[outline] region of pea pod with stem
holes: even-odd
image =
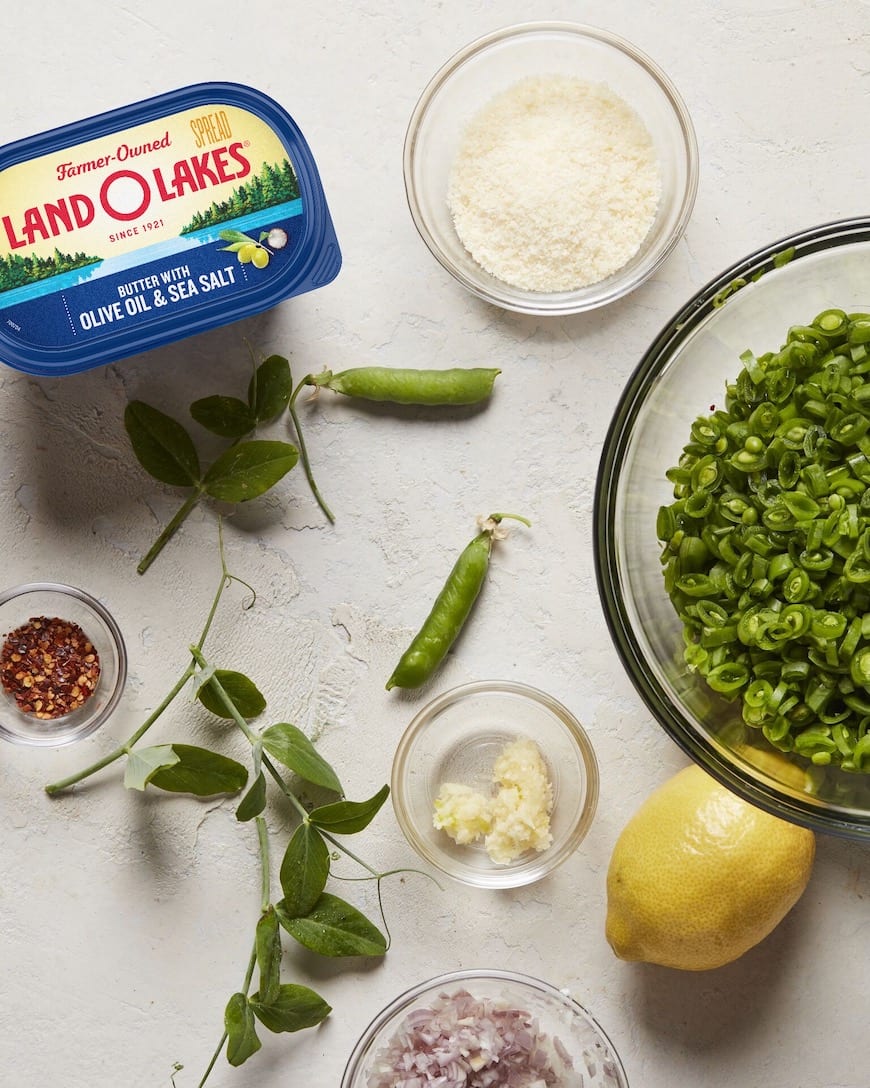
[[[425,406],[455,406],[475,404],[484,400],[491,394],[495,380],[501,371],[496,368],[454,368],[439,370],[368,366],[349,369],[336,373],[330,370],[306,376],[301,384],[332,390],[348,396],[372,401]]]
[[[314,477],[296,406],[299,394],[304,387],[325,388],[354,398],[376,402],[423,406],[461,406],[479,403],[490,396],[496,377],[502,372],[496,368],[453,368],[441,370],[369,366],[348,369],[337,373],[327,369],[318,374],[307,374],[297,385],[289,399],[288,410],[296,432],[302,466],[313,496],[329,521],[334,523],[335,517],[322,495]]]
[[[426,620],[401,657],[386,685],[387,691],[394,687],[411,688],[419,687],[433,675],[462,629],[480,592],[488,570],[495,532],[502,520],[507,518],[519,521],[529,527],[531,523],[525,518],[517,514],[497,513],[490,515],[484,522],[480,532],[465,548],[456,561]]]

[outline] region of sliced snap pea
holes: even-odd
[[[482,529],[460,554],[421,628],[401,657],[386,685],[387,691],[394,687],[415,688],[426,682],[439,666],[463,627],[481,590],[489,565],[495,530],[504,518],[509,518],[530,525],[528,520],[518,515],[497,512],[487,518]]]
[[[666,472],[675,500],[660,509],[657,519],[666,589],[682,621],[686,664],[726,697],[739,699],[745,724],[758,729],[780,750],[800,752],[813,762],[870,774],[870,315],[830,308],[808,324],[791,326],[781,350],[760,355],[748,350],[740,357],[744,367],[726,388],[725,407],[695,420],[678,464]]]

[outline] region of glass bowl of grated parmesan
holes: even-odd
[[[442,266],[477,297],[508,310],[539,315],[566,315],[589,310],[623,297],[654,274],[682,237],[693,209],[698,181],[698,148],[691,119],[679,94],[663,70],[630,43],[606,30],[571,23],[543,22],[506,27],[479,39],[452,57],[429,82],[412,113],[404,146],[404,179],[410,210],[421,237]]]
[[[583,727],[564,705],[538,689],[511,681],[477,681],[444,692],[419,711],[400,740],[393,762],[391,795],[398,822],[410,844],[422,858],[456,880],[477,887],[497,889],[525,886],[545,877],[575,853],[592,823],[598,796],[598,768],[592,745]]]
[[[439,1084],[445,1088],[545,1086],[564,1088],[629,1088],[625,1071],[613,1044],[593,1017],[564,991],[530,976],[497,970],[473,970],[442,975],[422,983],[400,995],[377,1015],[363,1034],[350,1057],[340,1088],[398,1088],[405,1085]]]

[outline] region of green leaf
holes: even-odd
[[[389,794],[389,787],[385,784],[373,797],[361,802],[355,802],[343,800],[314,809],[309,818],[312,824],[336,834],[354,834],[364,829],[371,821],[382,806]]]
[[[190,406],[190,413],[194,420],[211,432],[223,437],[234,438],[242,438],[255,428],[256,421],[247,404],[238,398],[228,396],[214,395],[193,402]]]
[[[292,391],[292,377],[289,362],[286,358],[272,354],[257,369],[249,384],[248,393],[248,403],[257,421],[265,422],[274,418],[287,408]]]
[[[295,726],[289,723],[279,723],[265,729],[261,736],[264,749],[283,765],[307,781],[340,794],[344,793],[339,780],[329,763],[318,753],[309,739]]]
[[[227,1061],[233,1066],[239,1066],[260,1049],[261,1043],[257,1036],[253,1011],[244,993],[234,993],[230,999],[224,1012],[224,1024],[227,1037]]]
[[[297,827],[288,844],[280,869],[280,882],[284,893],[283,910],[288,917],[306,916],[314,906],[322,893],[328,877],[330,865],[329,851],[322,837],[316,829],[305,822]]]
[[[136,457],[149,474],[164,483],[176,486],[199,486],[201,472],[198,456],[190,435],[182,425],[167,415],[141,401],[131,401],[125,409],[124,423]]]
[[[283,984],[275,1000],[267,1002],[258,994],[254,994],[250,1000],[250,1005],[258,1019],[272,1032],[293,1032],[315,1026],[320,1023],[328,1016],[332,1009],[317,993],[305,986],[293,984]]]
[[[241,243],[250,242],[254,240],[247,235],[237,230],[231,229],[224,229],[219,232],[219,238],[224,241]]]
[[[382,956],[386,951],[386,940],[379,930],[360,912],[337,896],[324,892],[306,917],[292,917],[287,914],[282,903],[276,904],[276,912],[282,926],[303,946],[322,955],[333,957],[352,956]]]
[[[298,450],[292,444],[278,441],[253,440],[230,447],[211,465],[202,481],[206,493],[217,500],[236,502],[248,501],[266,492],[295,466],[299,458]]]
[[[171,746],[178,759],[172,766],[161,768],[150,776],[150,783],[164,791],[191,794],[202,797],[239,792],[246,785],[248,774],[247,769],[235,760],[199,747],[176,743]]]
[[[229,720],[233,716],[218,693],[214,680],[222,687],[241,716],[246,719],[256,718],[266,708],[266,700],[253,682],[245,675],[236,671],[215,669],[212,679],[198,688],[197,697],[202,704],[215,715]]]
[[[267,239],[269,235],[269,231],[261,231],[259,236],[259,240],[261,243]]]
[[[243,246],[248,243],[240,242],[236,242],[224,247],[220,247],[220,251],[224,252],[224,251],[236,253],[240,251]]]
[[[274,907],[270,906],[259,920],[256,929],[255,947],[257,963],[260,975],[260,1000],[266,1004],[270,1004],[278,998],[280,987],[280,971],[282,950],[281,946],[280,927]]]
[[[165,744],[151,747],[135,748],[128,754],[124,777],[124,786],[129,789],[144,790],[155,773],[162,769],[171,767],[179,762],[179,757],[175,752],[172,745]]]
[[[259,772],[250,788],[238,806],[236,813],[236,819],[240,822],[247,822],[259,815],[265,810],[267,797],[265,776]]]

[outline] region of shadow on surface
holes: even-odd
[[[682,971],[645,964],[635,965],[635,995],[632,1006],[642,1028],[656,1038],[657,1045],[666,1045],[666,1039],[677,1049],[690,1053],[732,1053],[736,1046],[746,1048],[750,1036],[763,1035],[773,1030],[773,1023],[782,1006],[781,994],[795,986],[791,966],[800,967],[800,946],[816,924],[810,910],[804,911],[797,906],[769,936],[734,962],[709,971]]]

